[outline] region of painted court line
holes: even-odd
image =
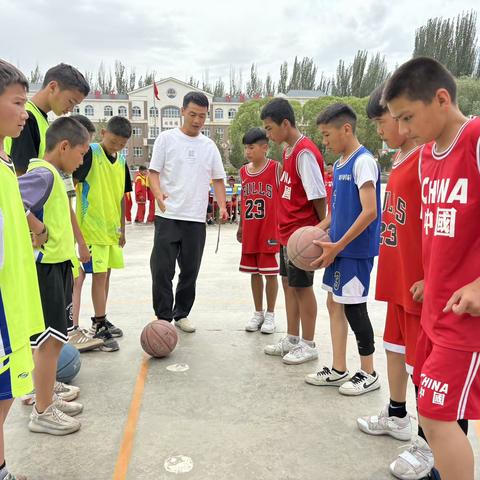
[[[133,393],[128,416],[125,426],[122,441],[113,476],[113,480],[125,480],[130,462],[137,425],[144,388],[149,366],[149,362],[147,358],[144,358],[142,362]]]

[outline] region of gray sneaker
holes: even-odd
[[[74,400],[79,396],[80,392],[80,388],[76,386],[70,385],[57,381],[54,385],[54,392],[58,397],[67,402]]]
[[[107,326],[105,321],[97,322],[93,321],[92,326],[89,332],[95,339],[99,339],[103,341],[103,345],[98,348],[102,351],[109,352],[117,351],[119,350],[119,346],[118,342],[114,339]]]
[[[79,352],[83,352],[95,349],[100,347],[104,344],[103,340],[98,338],[94,338],[88,334],[86,330],[77,327],[69,334],[69,338],[68,343],[75,347]]]
[[[54,400],[53,405],[59,410],[65,414],[71,417],[75,416],[79,414],[83,411],[83,405],[77,402],[68,402],[62,399],[58,395],[54,395]]]
[[[433,454],[429,446],[421,437],[417,437],[409,447],[409,448],[400,454],[395,461],[390,464],[390,472],[397,478],[403,480],[415,480],[422,479],[427,476],[434,466],[434,461]]]
[[[82,424],[77,420],[65,414],[59,410],[52,403],[43,413],[39,414],[34,406],[30,417],[30,421],[28,427],[31,432],[40,433],[45,433],[58,436],[71,434],[79,430]]]
[[[27,480],[27,477],[22,475],[15,475],[9,472],[4,478],[3,480]]]
[[[298,345],[298,342],[295,343],[291,342],[288,335],[283,338],[276,344],[266,345],[264,349],[264,353],[268,355],[277,356],[285,356],[291,350]]]
[[[379,415],[361,417],[357,418],[357,425],[359,429],[365,433],[372,435],[389,435],[399,440],[406,441],[411,439],[412,432],[410,416],[408,414],[403,418],[393,416],[389,416],[389,405],[387,404],[382,410]]]

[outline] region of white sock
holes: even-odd
[[[309,346],[313,348],[315,348],[315,342],[313,341],[311,341],[303,339],[301,340]]]
[[[288,334],[288,338],[291,343],[297,344],[299,342],[300,338],[299,336],[296,336]]]
[[[260,311],[255,311],[255,314],[259,316],[263,316],[262,317],[264,316],[264,311],[262,310]]]

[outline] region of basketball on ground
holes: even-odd
[[[178,338],[175,326],[169,322],[162,320],[154,320],[145,326],[141,334],[140,341],[143,350],[150,356],[158,358],[164,357],[170,354],[174,349],[177,343]]]
[[[81,360],[79,351],[74,347],[67,343],[62,348],[57,364],[57,370],[56,377],[57,381],[65,383],[70,383],[78,373],[80,369],[81,365]]]
[[[307,271],[311,271],[322,268],[321,266],[315,268],[310,265],[312,262],[322,255],[323,249],[319,246],[314,244],[313,241],[316,240],[327,242],[331,241],[327,233],[318,227],[310,226],[298,228],[290,237],[287,246],[287,252],[289,260],[298,268]]]

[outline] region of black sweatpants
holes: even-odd
[[[152,280],[152,295],[154,312],[157,318],[170,321],[173,319],[177,320],[188,316],[195,300],[196,282],[200,267],[206,238],[206,226],[204,222],[196,222],[167,219],[155,215],[155,228],[154,243],[150,261]],[[180,272],[174,300],[172,283],[175,273],[175,269],[177,260]]]

